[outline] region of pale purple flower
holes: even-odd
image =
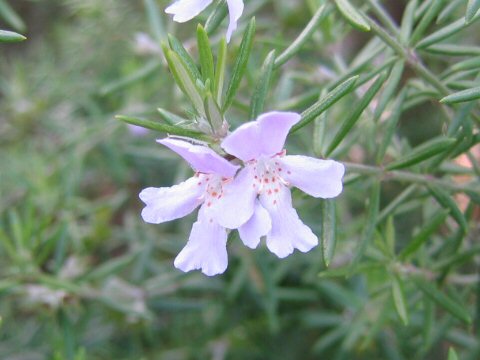
[[[289,112],[272,112],[261,115],[256,121],[245,123],[225,138],[221,145],[226,152],[242,160],[245,165],[236,176],[234,181],[224,185],[222,201],[213,209],[215,218],[221,226],[232,229],[238,228],[240,236],[245,245],[254,249],[259,243],[261,236],[266,235],[266,243],[269,250],[282,259],[297,249],[305,253],[318,244],[317,236],[300,220],[296,211],[292,206],[290,186],[294,186],[314,197],[327,199],[338,196],[342,190],[342,180],[345,170],[341,163],[331,160],[323,160],[305,156],[287,155],[283,147],[287,136],[292,126],[300,120],[300,115]]]
[[[214,1],[212,0],[178,0],[166,8],[165,12],[174,15],[173,20],[181,23],[189,21],[196,16]],[[241,16],[244,8],[243,0],[227,0],[227,2],[229,13],[229,24],[226,36],[228,43],[233,32],[237,27],[237,22]]]
[[[239,167],[231,163],[206,146],[196,145],[184,140],[168,138],[157,141],[178,154],[186,160],[196,172],[194,176],[179,184],[171,187],[154,188],[152,187],[144,189],[140,194],[140,198],[146,205],[142,212],[143,219],[147,222],[157,224],[183,217],[194,211],[201,204],[197,220],[193,225],[188,242],[175,259],[174,266],[185,272],[197,269],[201,269],[204,274],[210,276],[225,272],[228,262],[226,246],[227,240],[227,230],[216,221],[217,207],[222,197],[224,184],[232,179]]]

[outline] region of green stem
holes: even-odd
[[[480,195],[480,186],[471,183],[463,184],[459,184],[440,179],[428,174],[419,174],[403,171],[387,171],[380,167],[344,162],[348,172],[381,177],[383,181],[395,181],[415,183],[425,185],[436,185],[453,192],[464,192],[469,191]]]
[[[404,48],[403,45],[389,34],[373,20],[367,16],[366,18],[373,32],[378,35],[380,39],[393,49],[400,57],[404,58],[408,65],[421,77],[433,86],[440,94],[445,96],[451,93],[449,89],[432,73],[421,63],[415,53],[409,49]]]

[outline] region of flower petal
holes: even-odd
[[[175,267],[185,272],[200,269],[206,275],[211,276],[222,273],[226,270],[228,263],[228,257],[226,248],[227,238],[227,233],[225,229],[209,218],[207,212],[202,207],[199,212],[198,220],[193,225],[189,239],[186,245],[177,256],[174,262]]]
[[[227,153],[231,154],[244,161],[256,159],[263,155],[273,155],[282,151],[286,138],[291,127],[300,120],[300,115],[292,112],[269,112],[259,116],[257,120],[246,123],[242,125],[225,138],[221,145]]]
[[[205,185],[199,185],[197,178],[193,177],[177,185],[170,187],[154,188],[152,187],[142,190],[138,197],[147,205],[142,211],[142,218],[147,222],[157,224],[186,216],[202,203],[202,196],[205,191]]]
[[[196,16],[208,6],[213,0],[178,0],[166,8],[165,11],[166,13],[174,15],[173,20],[182,23],[190,20]]]
[[[253,249],[257,247],[260,241],[261,237],[266,235],[270,230],[272,226],[272,222],[268,213],[261,205],[258,199],[255,203],[255,207],[254,212],[251,218],[243,225],[238,228],[239,234],[242,241],[246,246]]]
[[[326,198],[332,198],[338,196],[343,190],[342,180],[345,170],[344,164],[331,160],[323,160],[305,156],[292,155],[294,156],[286,156],[277,160],[281,165],[283,169],[282,174],[282,178],[301,190],[310,195],[315,197]]]
[[[229,24],[226,36],[227,42],[229,42],[231,38],[231,36],[233,32],[237,27],[237,22],[241,16],[244,8],[244,5],[243,0],[227,0],[227,3],[229,11]]]
[[[227,177],[233,177],[240,166],[231,164],[231,163],[206,146],[194,145],[187,141],[179,140],[180,139],[165,138],[156,141],[164,145],[184,158],[191,166],[197,172],[218,174]]]
[[[223,185],[223,191],[222,196],[214,205],[211,210],[216,221],[221,225],[230,229],[234,229],[239,227],[250,219],[254,210],[254,204],[257,193],[257,189],[253,187],[254,181],[254,174],[248,166],[239,171],[238,175],[231,181]]]
[[[292,206],[290,190],[282,185],[279,192],[269,195],[263,193],[260,197],[260,201],[263,206],[269,213],[272,223],[272,227],[270,231],[267,235],[266,241],[268,249],[279,257],[283,258],[289,255],[296,249],[302,252],[306,252],[310,250],[318,244],[318,239],[308,227],[300,220],[296,211]]]

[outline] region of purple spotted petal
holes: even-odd
[[[229,24],[226,36],[228,42],[230,41],[232,33],[237,27],[237,22],[241,16],[244,8],[244,5],[243,0],[227,0],[227,2],[229,13]]]
[[[156,141],[168,147],[186,160],[195,171],[205,173],[218,174],[227,177],[233,177],[238,169],[240,167],[232,164],[220,156],[211,149],[205,146],[195,145],[183,140],[167,138]]]
[[[318,240],[309,227],[308,227],[300,220],[296,211],[292,206],[290,190],[286,187],[282,186],[279,192],[271,195],[263,194],[259,197],[262,205],[269,213],[272,223],[272,227],[270,231],[267,235],[266,241],[268,249],[280,258],[290,255],[296,248],[302,252],[306,252],[310,250],[318,244]]]
[[[213,0],[178,0],[166,8],[165,11],[166,13],[174,15],[173,19],[174,21],[182,23],[190,20],[196,16],[208,6]]]
[[[157,224],[169,221],[186,216],[202,203],[202,196],[205,191],[205,186],[198,185],[198,179],[193,177],[177,185],[170,187],[155,188],[151,187],[142,190],[139,197],[146,205],[142,212],[142,218],[147,222]]]
[[[255,199],[257,195],[257,189],[253,187],[254,181],[254,175],[249,167],[244,167],[234,179],[224,185],[222,196],[212,209],[212,213],[218,223],[226,228],[233,229],[237,228],[249,220],[253,213]]]
[[[221,145],[227,153],[231,154],[244,161],[256,159],[263,155],[270,156],[282,151],[286,138],[291,127],[300,120],[300,114],[289,112],[270,112],[260,115],[256,121],[249,122],[242,125],[225,138]]]
[[[323,198],[332,198],[338,196],[343,190],[342,180],[345,170],[344,165],[338,162],[331,160],[323,160],[305,156],[293,155],[295,156],[286,156],[277,160],[282,166],[283,170],[282,175],[283,179],[287,181],[293,185],[311,196]]]
[[[260,241],[261,237],[266,235],[270,230],[272,226],[271,220],[269,215],[267,211],[262,207],[258,200],[255,203],[254,213],[251,218],[243,225],[238,229],[240,237],[243,243],[248,247],[253,249],[257,247]]]
[[[175,259],[174,263],[175,267],[185,272],[196,270],[200,270],[206,275],[211,276],[223,273],[226,269],[228,264],[228,257],[226,248],[227,238],[226,230],[215,222],[210,219],[206,210],[202,207],[199,212],[198,219],[193,225],[188,242]]]

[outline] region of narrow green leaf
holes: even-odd
[[[461,80],[457,81],[448,81],[447,84],[450,88],[456,91],[462,91],[467,90],[471,88],[475,88],[479,83],[475,81],[469,80]]]
[[[218,104],[222,103],[223,88],[225,76],[226,63],[227,57],[227,44],[225,38],[222,38],[219,44],[219,46],[216,66],[215,70],[214,91],[215,98]]]
[[[322,293],[323,297],[321,298],[328,298],[334,301],[341,306],[351,310],[352,311],[359,311],[365,304],[365,299],[357,292],[354,289],[340,285],[339,283],[331,280],[325,280],[317,283],[318,290]]]
[[[342,339],[343,339],[349,334],[351,329],[345,325],[343,326],[332,327],[332,329],[327,331],[320,336],[317,341],[313,344],[312,349],[312,353],[316,355],[317,357],[325,353],[327,349],[331,348],[335,344],[340,343]]]
[[[461,18],[454,22],[425,37],[417,43],[416,48],[421,49],[437,43],[451,36],[465,28],[469,24],[466,24],[464,18]],[[478,14],[470,24],[475,20],[479,18]]]
[[[62,331],[61,330],[63,345],[63,359],[68,360],[74,360],[75,352],[75,343],[76,343],[74,326],[72,322],[65,309],[60,308],[58,315],[58,320],[60,324]]]
[[[170,48],[182,59],[185,65],[192,76],[195,80],[202,79],[202,77],[195,62],[186,50],[181,42],[177,38],[170,34],[168,36],[168,40]],[[165,47],[162,51],[166,52]]]
[[[170,125],[174,125],[179,126],[179,124],[185,123],[187,120],[169,111],[162,108],[157,108],[158,113],[159,113],[163,120],[167,122]]]
[[[363,15],[347,0],[335,0],[335,2],[339,11],[351,25],[359,30],[367,32],[371,29],[368,23],[365,19]]]
[[[0,42],[11,43],[16,42],[20,42],[26,40],[26,37],[22,35],[15,32],[10,31],[0,30]]]
[[[321,213],[320,211],[322,228],[321,229],[321,241],[323,253],[323,260],[326,268],[329,266],[333,258],[336,242],[336,229],[335,204],[335,200],[329,199],[325,199],[321,201]]]
[[[374,122],[378,121],[383,113],[388,103],[393,97],[396,89],[401,80],[403,74],[404,66],[404,61],[405,60],[401,59],[396,61],[389,76],[385,87],[379,97],[378,103],[375,109],[374,114]]]
[[[112,274],[116,274],[120,272],[128,266],[136,258],[137,254],[135,253],[131,253],[124,256],[112,259],[101,265],[96,267],[90,272],[83,277],[82,280],[90,281],[102,279],[107,277]]]
[[[436,44],[438,45],[433,45],[423,49],[425,51],[434,54],[444,55],[451,56],[476,56],[480,55],[480,47],[476,46],[471,46],[452,44]]]
[[[333,138],[331,142],[326,151],[326,156],[330,155],[337,147],[349,132],[358,120],[365,109],[371,102],[385,81],[386,79],[386,74],[381,74],[377,79],[367,91],[354,108],[350,114],[343,122],[340,127],[340,128]]]
[[[341,82],[353,74],[359,73],[362,70],[366,68],[370,68],[372,63],[372,59],[376,57],[386,49],[386,45],[377,37],[373,37],[370,41],[368,41],[365,45],[355,56],[352,60],[349,67],[336,81]]]
[[[468,324],[472,322],[470,315],[466,310],[464,305],[458,303],[437,289],[437,287],[431,283],[421,279],[416,279],[415,283],[422,292],[429,298],[438,305],[443,308],[454,316]]]
[[[8,210],[8,215],[9,223],[13,239],[16,247],[19,252],[26,251],[26,247],[23,230],[23,226],[22,221],[18,213],[14,209],[9,211]]]
[[[379,214],[375,223],[380,224],[392,214],[394,214],[394,211],[404,203],[408,201],[411,196],[416,192],[417,188],[417,184],[412,184],[405,189],[385,206]]]
[[[425,14],[431,4],[434,0],[425,0],[421,1],[418,7],[415,12],[415,16],[414,19],[415,21],[419,21],[421,17]]]
[[[199,139],[203,139],[207,141],[208,137],[200,132],[182,128],[177,126],[170,125],[158,123],[158,122],[140,118],[136,117],[117,115],[115,118],[124,122],[134,125],[157,131],[164,132],[173,135],[184,136]]]
[[[414,22],[414,18],[415,12],[418,6],[418,0],[410,0],[407,5],[404,11],[401,24],[400,37],[402,44],[406,45],[410,37]]]
[[[405,296],[403,283],[401,279],[395,276],[394,276],[392,280],[392,295],[396,311],[404,325],[407,326],[409,322],[408,310],[407,303]]]
[[[430,237],[445,220],[445,219],[451,211],[448,209],[436,213],[428,222],[424,223],[421,229],[412,239],[399,255],[400,259],[404,260],[408,258],[412,255],[416,253],[417,251]]]
[[[415,148],[408,154],[402,158],[392,162],[386,166],[386,169],[389,170],[399,169],[411,166],[417,164],[430,158],[434,156],[442,153],[450,148],[454,143],[455,145],[456,140],[451,138],[440,137],[429,141]]]
[[[209,122],[214,134],[220,136],[226,135],[227,128],[225,124],[224,118],[221,112],[219,107],[214,99],[212,94],[209,91],[206,95],[204,103],[207,119]]]
[[[451,19],[452,15],[452,14],[456,14],[459,7],[463,7],[465,0],[449,0],[442,9],[436,19],[435,23],[438,25],[445,23],[447,20]]]
[[[356,248],[354,258],[350,266],[350,269],[354,269],[363,256],[369,244],[372,240],[374,236],[376,225],[376,220],[378,216],[380,200],[380,192],[381,188],[380,181],[376,179],[373,184],[370,192],[367,216],[363,226],[364,226],[360,240]]]
[[[256,119],[258,115],[263,112],[264,105],[271,78],[275,60],[275,50],[271,50],[267,56],[264,62],[258,79],[255,88],[251,101],[250,108],[250,114],[249,119],[252,120]]]
[[[54,289],[60,289],[75,294],[81,294],[85,291],[78,285],[66,279],[63,279],[49,275],[41,274],[36,274],[36,278],[40,284],[50,287]]]
[[[455,63],[457,64],[452,65],[448,72],[449,74],[451,73],[470,70],[475,70],[479,68],[480,68],[480,56],[475,57],[471,58]]]
[[[434,302],[428,297],[423,297],[422,301],[423,305],[423,309],[424,317],[422,329],[422,343],[423,341],[422,350],[424,351],[428,350],[433,342],[433,336],[434,330],[436,326],[436,310]]]
[[[461,211],[458,207],[456,203],[449,194],[442,189],[436,186],[432,185],[428,185],[428,188],[431,193],[443,208],[450,210],[451,215],[459,225],[464,233],[467,231],[468,225],[466,219]]]
[[[466,14],[465,16],[465,20],[467,24],[471,22],[477,13],[480,8],[480,0],[469,0],[467,6]]]
[[[390,255],[394,256],[395,252],[395,242],[396,244],[395,227],[394,220],[392,216],[388,216],[385,229],[385,240],[388,248],[389,254]]]
[[[17,250],[15,246],[12,243],[10,238],[6,235],[4,231],[0,228],[0,243],[3,247],[5,251],[6,254],[13,260],[17,262],[20,260],[20,255]]]
[[[156,1],[154,0],[144,0],[147,16],[150,28],[155,38],[159,42],[166,40],[167,31],[166,32],[164,23],[160,14],[160,10]]]
[[[324,153],[325,137],[327,134],[327,128],[326,123],[327,115],[327,111],[325,111],[314,120],[313,125],[312,143],[312,147],[314,154],[318,157],[325,158]]]
[[[160,69],[162,64],[159,60],[155,59],[147,63],[139,69],[127,76],[123,78],[116,80],[101,87],[99,91],[99,95],[103,96],[107,96],[115,92],[126,88],[133,85],[150,76]]]
[[[453,254],[434,263],[432,270],[437,271],[441,271],[453,267],[457,267],[468,263],[475,257],[480,253],[480,246],[469,246],[466,251],[458,252],[453,252]],[[446,239],[445,242],[458,244],[459,245],[454,247],[457,249],[457,251],[464,234],[461,230],[457,232],[452,236]]]
[[[340,84],[301,114],[302,116],[301,120],[295,125],[291,128],[290,135],[294,132],[307,125],[322,113],[339,100],[354,89],[354,86],[359,76],[357,75],[348,79]]]
[[[397,126],[399,120],[402,113],[402,109],[406,95],[406,91],[402,90],[395,103],[393,106],[390,117],[387,121],[385,130],[383,132],[384,134],[383,139],[378,148],[376,159],[377,164],[381,164],[383,161],[389,145],[390,145]]]
[[[409,42],[410,45],[415,45],[418,41],[423,35],[425,31],[435,18],[441,10],[444,4],[445,0],[433,0],[427,11],[418,24],[410,37]]]
[[[167,60],[170,69],[175,80],[180,88],[184,93],[190,100],[193,105],[195,110],[202,116],[205,116],[205,111],[202,97],[199,91],[195,80],[187,69],[187,66],[183,60],[176,53],[171,50],[165,49],[164,54]]]
[[[232,103],[238,89],[241,81],[246,70],[247,64],[249,59],[255,33],[255,18],[252,18],[244,33],[236,59],[237,59],[232,72],[230,81],[227,90],[224,104],[223,105],[223,113],[229,108]]]
[[[452,94],[441,99],[440,102],[448,104],[464,102],[480,99],[480,87],[475,87]]]
[[[21,18],[5,0],[0,0],[0,18],[3,18],[5,22],[9,25],[15,30],[20,32],[24,32],[26,30],[26,26],[24,22]]]
[[[450,347],[448,353],[448,359],[446,360],[459,360],[458,356],[454,348],[452,347]],[[480,5],[480,2],[479,3]]]
[[[367,0],[369,7],[372,12],[385,27],[388,31],[398,38],[400,34],[399,29],[396,22],[392,17],[385,7],[380,4],[377,0]]]
[[[226,17],[227,13],[227,5],[225,1],[223,1],[219,3],[219,4],[210,15],[207,20],[205,24],[205,29],[208,35],[211,36],[220,25],[224,18]]]
[[[276,58],[274,66],[276,69],[282,65],[295,55],[310,38],[317,29],[318,25],[323,21],[330,12],[329,8],[326,4],[322,4],[317,10],[307,25],[297,38],[292,42],[290,46],[286,49]]]
[[[204,28],[198,23],[197,30],[197,44],[199,53],[202,76],[205,83],[208,79],[212,82],[214,81],[214,62],[211,47],[210,41],[206,32]]]

